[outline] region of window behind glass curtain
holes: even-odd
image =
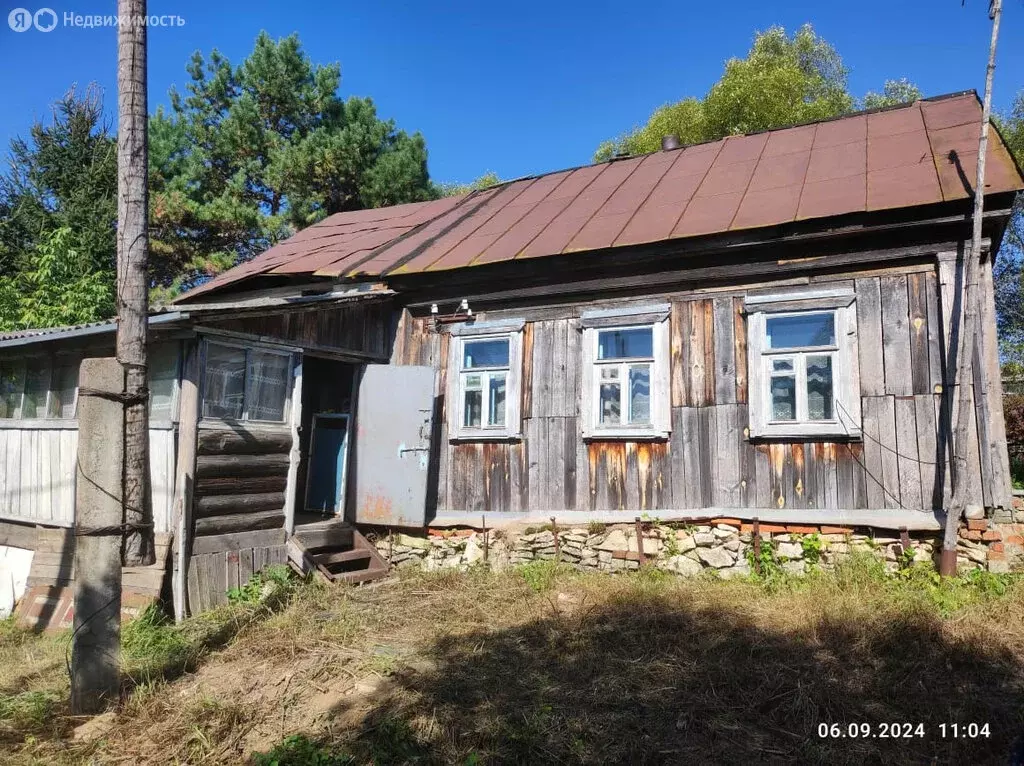
[[[241,419],[243,413],[246,371],[245,349],[208,343],[206,347],[202,412],[203,417],[226,419]]]
[[[62,359],[58,357],[55,361],[51,374],[50,393],[47,409],[47,416],[51,418],[57,418],[68,419],[76,416],[76,398],[80,361],[76,359]]]
[[[246,396],[246,418],[250,420],[275,421],[285,421],[285,405],[287,400],[290,364],[290,357],[282,355],[249,350],[248,381]]]

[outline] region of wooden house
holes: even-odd
[[[170,382],[166,420],[153,416],[153,468],[158,530],[176,537],[172,586],[180,614],[205,608],[264,562],[292,555],[335,576],[384,566],[358,529],[497,525],[530,521],[568,523],[715,518],[915,530],[938,530],[950,499],[950,437],[956,418],[954,377],[981,108],[972,91],[892,108],[520,179],[456,198],[334,215],[203,285],[152,318],[154,360],[173,344],[175,361],[152,372]],[[0,410],[0,465],[8,466],[0,493],[0,515],[12,527],[69,525],[73,520],[65,461],[73,456],[73,405],[66,404],[64,354],[111,341],[109,327],[65,330],[0,340],[0,374],[23,381],[21,409]],[[968,481],[972,517],[1010,508],[1010,479],[1002,413],[991,267],[1023,177],[997,132],[991,133],[985,190],[983,319],[975,367]],[[28,422],[23,402],[36,401],[35,358],[47,358],[55,418]]]

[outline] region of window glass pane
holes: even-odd
[[[771,419],[775,421],[796,420],[796,391],[795,378],[788,376],[780,376],[771,378]]]
[[[211,343],[207,345],[204,378],[204,392],[202,412],[204,417],[238,419],[242,418],[246,368],[244,349],[222,346]]]
[[[509,363],[509,339],[494,339],[470,341],[465,341],[463,345],[463,369],[469,369],[477,367],[507,367]]]
[[[3,363],[0,367],[0,418],[12,418],[16,417],[20,406],[24,381],[24,362],[16,360]]]
[[[268,353],[251,350],[249,354],[249,375],[246,405],[247,418],[251,420],[274,421],[285,421],[285,405],[287,400],[290,368],[290,357],[286,355]]]
[[[45,417],[46,411],[47,394],[49,389],[50,368],[48,360],[38,359],[29,359],[26,364],[24,397],[22,401],[22,408],[21,417],[24,419]]]
[[[506,375],[498,373],[492,373],[489,379],[489,425],[494,426],[503,426],[505,422],[506,380]]]
[[[174,343],[156,345],[152,347],[149,362],[150,380],[149,385],[151,394],[150,403],[150,419],[156,421],[168,421],[172,419],[173,413],[173,402],[174,388],[178,371],[178,353],[179,345]]]
[[[629,400],[630,414],[629,421],[631,425],[647,425],[651,423],[650,412],[650,365],[632,365],[629,369]]]
[[[621,385],[617,382],[602,382],[599,387],[599,424],[604,425],[618,425],[621,421]]]
[[[78,380],[79,362],[77,359],[73,361],[61,360],[53,369],[50,394],[47,412],[47,418],[73,418],[75,414],[75,398]]]
[[[792,359],[775,359],[772,363],[772,369],[776,372],[792,372],[794,368]]]
[[[768,347],[774,349],[829,345],[835,345],[834,313],[818,313],[789,316],[768,317],[766,323]]]
[[[463,418],[463,423],[464,427],[475,428],[481,427],[482,407],[482,401],[483,393],[479,386],[472,388],[466,388],[464,393]]]
[[[653,331],[650,327],[600,331],[598,337],[598,360],[629,358],[648,358],[653,356]]]
[[[832,356],[807,356],[807,400],[808,416],[810,420],[833,420],[833,395],[832,372]]]

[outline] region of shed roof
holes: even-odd
[[[184,301],[256,275],[304,275],[314,277],[356,278],[418,273],[664,241],[802,221],[966,199],[976,175],[978,132],[982,109],[975,92],[969,91],[810,124],[778,129],[519,179],[459,197],[334,215],[181,297]],[[986,171],[986,194],[1024,189],[1024,178],[996,130],[990,134]]]

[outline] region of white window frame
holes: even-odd
[[[453,327],[450,334],[447,374],[447,400],[446,405],[449,441],[480,441],[522,439],[522,429],[520,409],[522,368],[522,331],[525,324],[522,320],[470,323]],[[482,367],[464,371],[462,367],[466,342],[507,339],[509,346],[509,367]],[[503,370],[506,376],[505,399],[505,422],[501,425],[487,425],[488,409],[487,395],[491,374]],[[481,386],[483,403],[480,426],[467,426],[464,422],[465,376],[476,373],[482,377]]]
[[[223,422],[232,423],[263,424],[276,426],[289,424],[291,420],[292,400],[296,370],[296,355],[291,349],[261,344],[253,344],[229,340],[218,336],[203,337],[202,370],[201,374],[202,388],[199,403],[201,420],[205,422]],[[210,344],[228,348],[238,349],[245,352],[245,383],[243,389],[242,416],[238,418],[225,418],[203,415],[206,396],[206,364],[208,348]],[[286,357],[288,361],[288,383],[286,387],[286,396],[283,407],[283,418],[280,420],[250,419],[248,410],[249,378],[249,356],[250,352],[255,352]]]
[[[54,381],[53,374],[54,368],[68,362],[80,364],[83,358],[78,354],[52,353],[7,358],[0,361],[0,366],[12,364],[21,364],[21,392],[19,402],[14,414],[8,417],[0,418],[0,428],[60,427],[60,424],[77,424],[78,387],[76,382],[72,407],[72,416],[49,416],[49,409],[54,393]],[[46,394],[41,406],[43,414],[30,417],[24,417],[25,388],[27,379],[27,366],[29,361],[35,359],[46,359],[47,378]]]
[[[749,436],[754,439],[824,437],[847,439],[860,439],[862,433],[856,307],[852,292],[835,295],[831,292],[816,294],[785,295],[746,300],[749,391]],[[830,313],[834,314],[835,345],[787,349],[768,349],[766,335],[768,318]],[[806,356],[832,356],[833,418],[829,420],[809,420],[807,410],[806,377]],[[791,421],[772,421],[772,403],[770,391],[773,359],[790,358],[794,360],[797,418]]]
[[[583,438],[589,440],[663,440],[668,438],[671,432],[669,307],[659,305],[583,313],[580,321],[583,333],[582,344],[582,378],[581,429]],[[619,365],[622,402],[620,413],[628,413],[628,367],[639,363],[650,363],[650,423],[642,425],[621,424],[610,426],[600,424],[599,368],[614,365]],[[608,331],[637,329],[650,328],[652,332],[652,357],[615,360],[598,360],[599,333]]]

